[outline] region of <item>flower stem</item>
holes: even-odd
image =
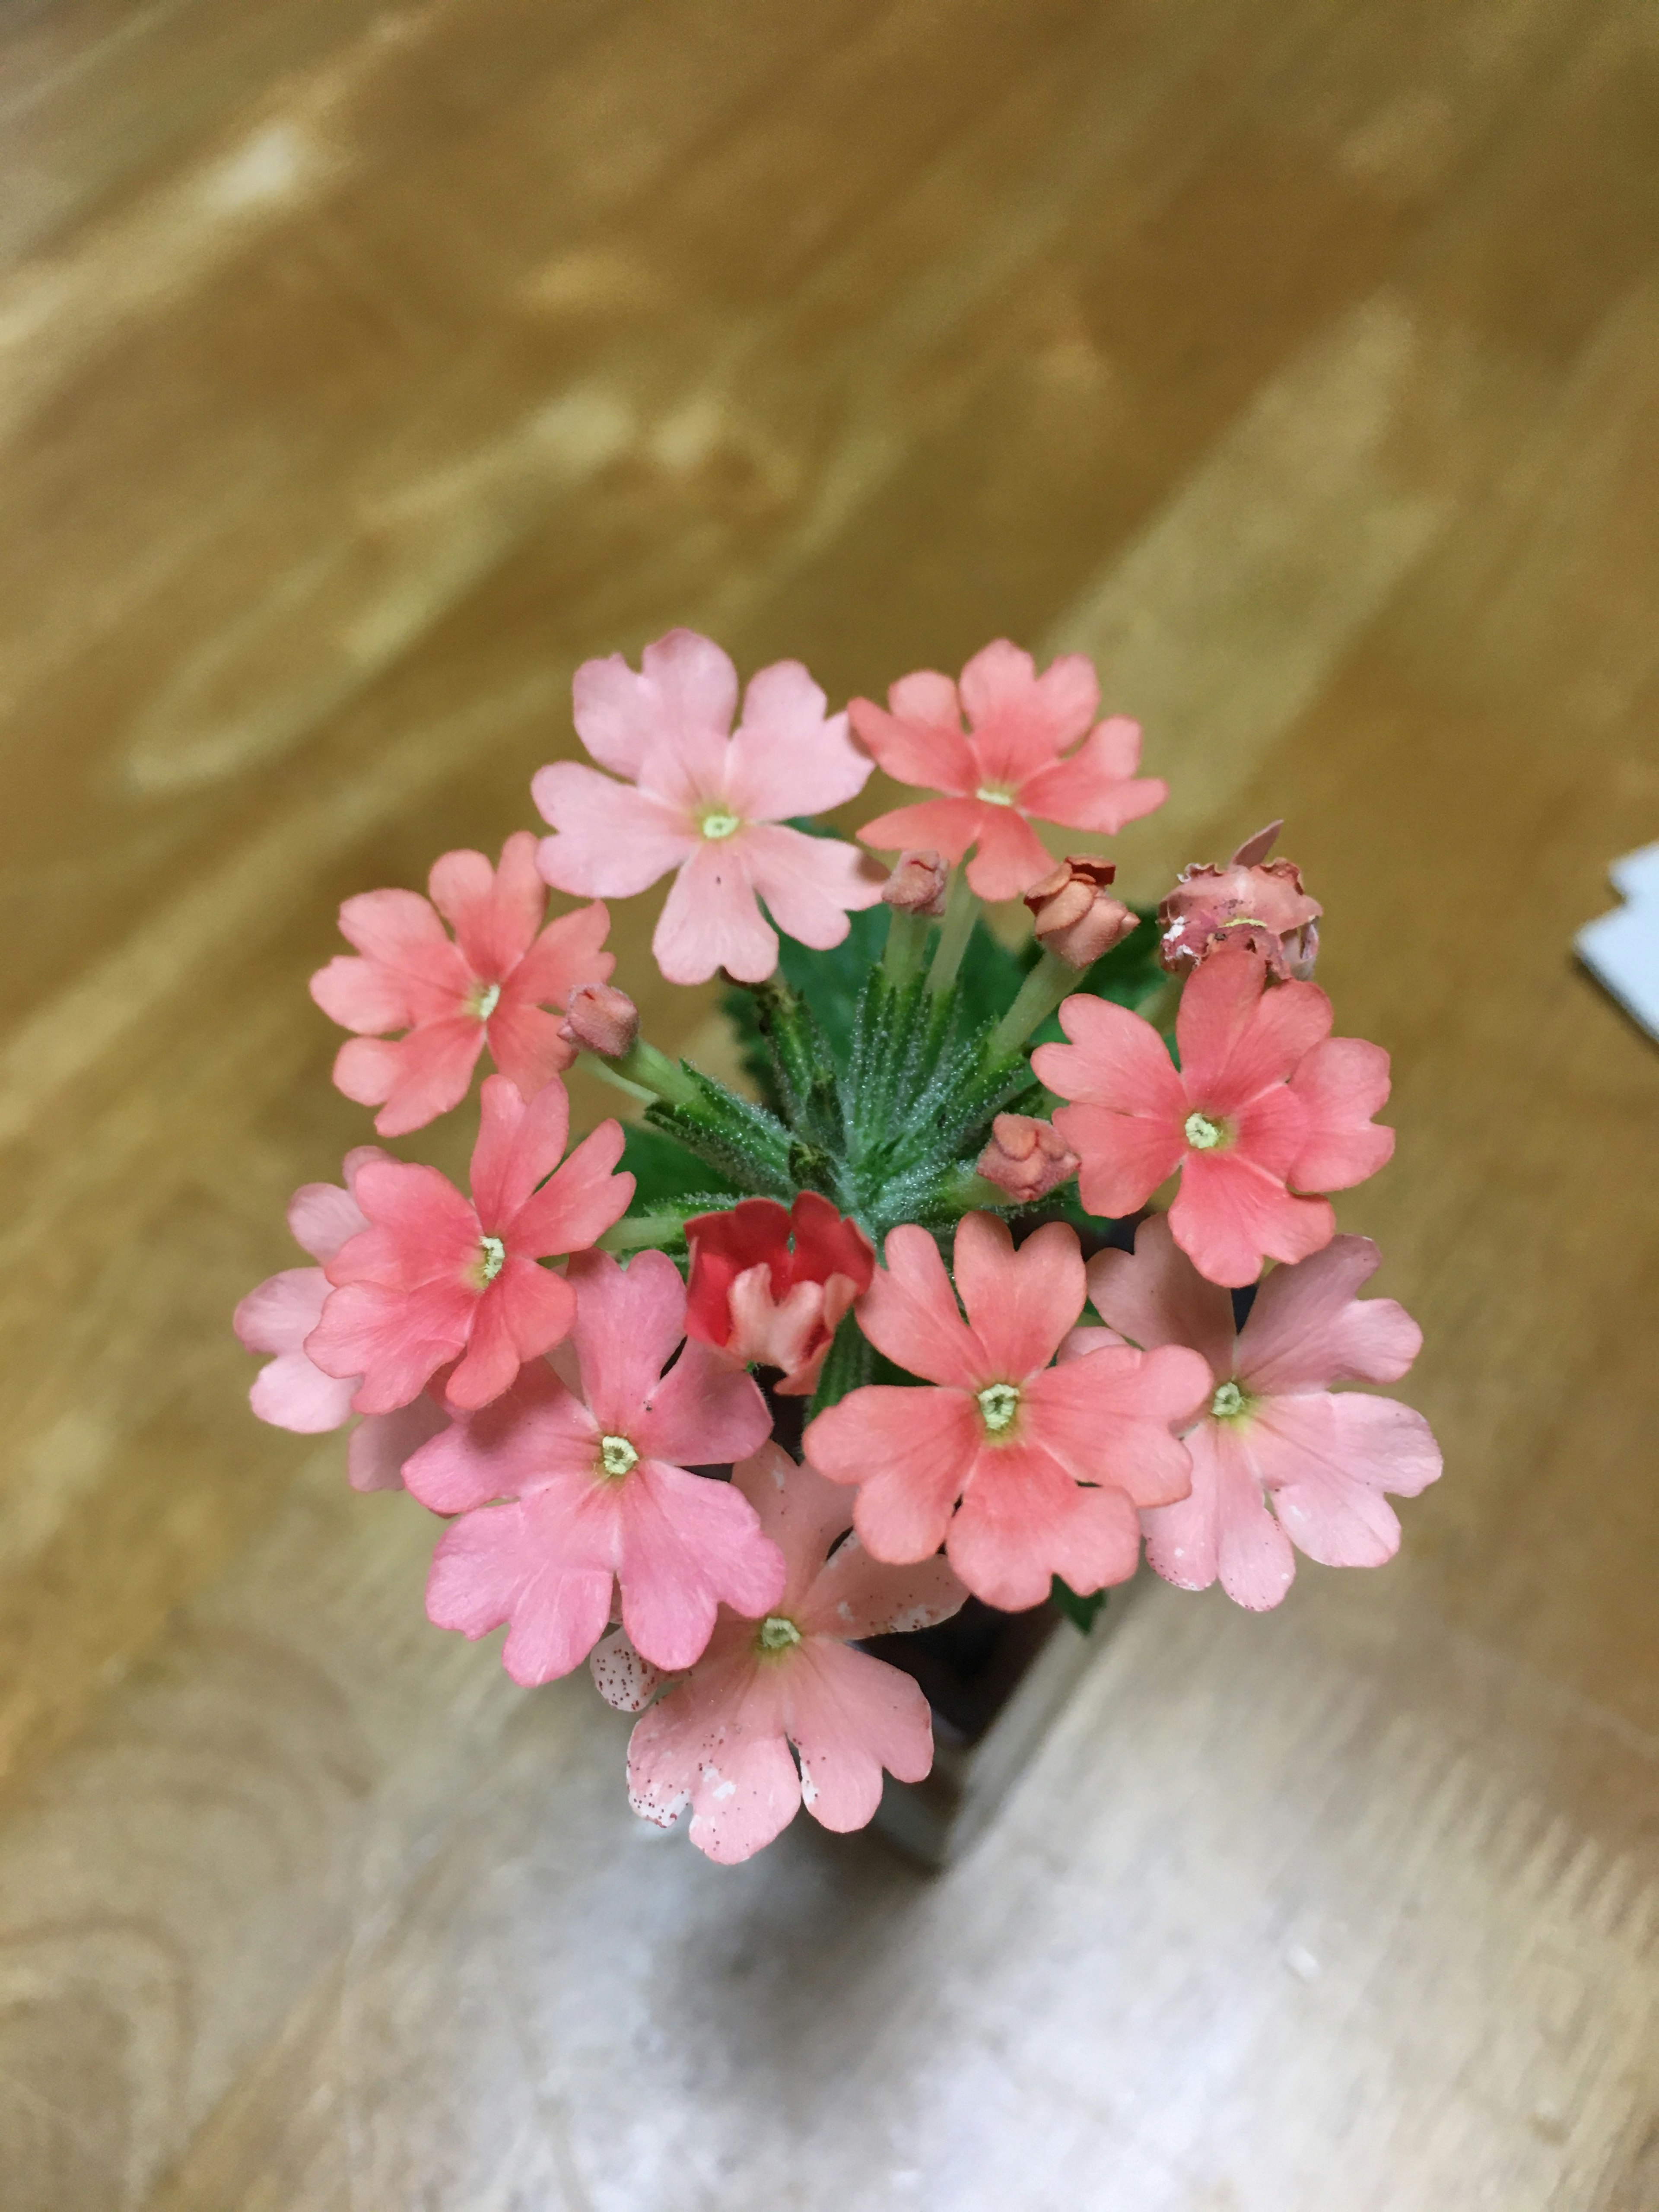
[[[922,914],[905,912],[896,908],[890,909],[889,931],[882,963],[883,972],[894,988],[901,988],[920,971],[932,923]]]
[[[678,1214],[648,1214],[619,1219],[597,1240],[597,1249],[614,1254],[627,1253],[647,1249],[659,1249],[674,1243],[684,1235],[684,1221]]]
[[[1045,951],[1025,977],[1013,1002],[990,1035],[986,1046],[986,1063],[991,1066],[1012,1058],[1029,1037],[1081,981],[1079,969],[1050,951]]]
[[[577,1061],[584,1071],[647,1103],[660,1100],[681,1107],[695,1104],[701,1095],[686,1069],[641,1039],[625,1054],[611,1060],[585,1050]]]
[[[980,912],[980,903],[967,883],[965,868],[960,868],[952,874],[944,921],[927,978],[928,992],[937,994],[950,989],[955,981],[974,927]]]

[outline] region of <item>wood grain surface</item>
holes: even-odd
[[[12,0],[0,15],[0,720],[4,735],[0,1206],[0,2206],[7,2212],[1655,2212],[1659,2193],[1659,1475],[1656,1463],[1659,1054],[1570,963],[1571,931],[1607,904],[1606,861],[1659,832],[1659,15],[1627,0]],[[1385,1573],[1302,1572],[1270,1619],[1156,1587],[1139,1594],[993,1831],[941,1879],[802,1821],[749,1868],[724,1872],[632,1820],[621,1788],[625,1727],[580,1679],[529,1694],[421,1611],[433,1522],[408,1498],[351,1495],[339,1445],[260,1428],[227,1320],[239,1293],[291,1259],[281,1206],[367,1131],[326,1079],[337,1036],[305,995],[348,891],[422,880],[434,853],[531,824],[529,773],[570,750],[570,671],[681,622],[716,633],[745,667],[799,654],[839,701],[1008,634],[1037,649],[1087,648],[1176,795],[1120,845],[1136,894],[1278,814],[1328,915],[1322,968],[1341,1028],[1393,1050],[1396,1163],[1341,1205],[1428,1335],[1406,1394],[1434,1419],[1448,1462]],[[648,981],[649,899],[617,914],[623,971],[661,1042],[715,1051],[708,1000]],[[456,1167],[459,1123],[406,1148]]]

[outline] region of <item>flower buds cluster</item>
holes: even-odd
[[[1080,1161],[1049,1122],[1023,1115],[1000,1114],[993,1121],[991,1138],[976,1163],[976,1172],[1022,1205],[1035,1203],[1076,1174]]]
[[[881,894],[882,902],[898,911],[934,920],[944,915],[948,872],[939,853],[932,850],[908,850],[902,852]]]
[[[1186,868],[1160,906],[1160,960],[1169,972],[1184,977],[1224,944],[1241,944],[1263,958],[1279,981],[1310,980],[1316,960],[1321,904],[1304,893],[1299,870],[1291,860],[1266,859],[1282,823],[1274,822],[1241,845],[1225,867],[1198,863]]]
[[[1038,944],[1074,969],[1085,969],[1134,931],[1138,921],[1133,911],[1107,891],[1116,873],[1114,865],[1087,855],[1066,857],[1023,896],[1031,913]]]

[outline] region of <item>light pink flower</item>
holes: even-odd
[[[301,1433],[321,1433],[337,1429],[351,1419],[351,1401],[361,1377],[337,1378],[316,1367],[304,1352],[305,1340],[316,1327],[331,1286],[322,1266],[283,1271],[258,1285],[238,1304],[232,1325],[246,1351],[273,1354],[250,1387],[250,1404],[261,1421]],[[402,1486],[401,1464],[416,1447],[444,1425],[445,1414],[428,1395],[393,1413],[363,1417],[348,1441],[348,1475],[353,1487],[363,1491]],[[319,1262],[331,1261],[344,1242],[369,1225],[352,1194],[357,1176],[365,1164],[387,1158],[378,1146],[356,1147],[344,1158],[345,1187],[316,1182],[297,1189],[288,1208],[288,1222],[297,1243]]]
[[[1304,892],[1298,867],[1289,860],[1267,860],[1281,823],[1275,821],[1240,846],[1225,868],[1200,863],[1188,866],[1160,905],[1160,960],[1169,972],[1185,975],[1224,944],[1241,944],[1266,959],[1279,981],[1310,980],[1316,957],[1321,905]]]
[[[609,921],[604,905],[592,904],[542,927],[547,893],[535,866],[536,839],[527,831],[508,836],[496,871],[481,853],[461,849],[441,856],[429,872],[430,902],[410,890],[381,890],[349,898],[340,908],[340,929],[362,957],[338,956],[311,978],[312,996],[331,1019],[361,1034],[341,1047],[333,1072],[337,1088],[359,1103],[381,1106],[374,1125],[381,1135],[402,1134],[424,1126],[465,1097],[478,1056],[488,1041],[496,1067],[528,1098],[575,1057],[549,1006],[562,1009],[574,986],[609,977],[615,958],[602,948]]]
[[[819,1193],[798,1193],[789,1212],[770,1199],[746,1199],[727,1211],[694,1217],[684,1224],[690,1261],[687,1328],[693,1337],[723,1349],[735,1361],[780,1368],[779,1395],[811,1395],[839,1323],[872,1278],[874,1251],[862,1230]]]
[[[353,1195],[371,1225],[347,1240],[325,1269],[333,1290],[305,1345],[306,1356],[328,1376],[363,1377],[351,1401],[359,1413],[386,1413],[415,1400],[439,1366],[459,1358],[446,1388],[452,1405],[472,1409],[499,1395],[512,1382],[521,1364],[559,1341],[569,1329],[575,1303],[568,1283],[537,1262],[586,1249],[623,1213],[635,1188],[631,1174],[611,1174],[623,1146],[617,1123],[605,1121],[560,1164],[568,1127],[568,1101],[556,1077],[526,1103],[505,1076],[491,1076],[482,1087],[480,1133],[472,1154],[470,1201],[435,1168],[386,1159],[366,1162],[356,1176]]]
[[[891,811],[865,825],[859,836],[876,848],[933,848],[953,865],[975,845],[967,878],[976,894],[991,901],[1017,897],[1054,866],[1030,823],[1033,817],[1083,830],[1113,833],[1158,807],[1168,794],[1164,781],[1135,777],[1141,744],[1139,726],[1121,715],[1094,723],[1100,688],[1091,663],[1081,653],[1058,658],[1039,678],[1031,657],[1005,640],[988,645],[966,665],[958,685],[940,673],[918,671],[890,687],[889,712],[860,697],[848,709],[855,732],[882,768],[899,783],[931,787],[946,796]]]
[[[515,1681],[533,1685],[570,1672],[605,1632],[618,1591],[622,1620],[635,1649],[656,1668],[684,1669],[704,1651],[720,1600],[757,1614],[774,1604],[783,1585],[784,1561],[740,1491],[689,1468],[741,1459],[757,1448],[771,1425],[764,1400],[751,1379],[694,1340],[665,1376],[662,1370],[683,1338],[686,1296],[676,1267],[662,1253],[643,1251],[625,1269],[606,1255],[589,1254],[571,1262],[578,1303],[572,1338],[577,1388],[568,1387],[544,1360],[531,1361],[505,1398],[456,1424],[410,1459],[405,1478],[411,1492],[434,1510],[461,1516],[438,1544],[428,1589],[428,1613],[434,1624],[477,1638],[508,1621],[503,1662]]]
[[[878,1564],[853,1535],[831,1550],[851,1522],[847,1494],[768,1443],[733,1477],[787,1561],[787,1582],[763,1620],[737,1618],[724,1607],[703,1659],[635,1725],[628,1753],[630,1802],[641,1816],[667,1826],[690,1805],[690,1840],[719,1863],[739,1863],[773,1840],[803,1804],[824,1827],[841,1832],[864,1826],[876,1813],[884,1769],[908,1783],[929,1772],[933,1752],[930,1710],[920,1686],[904,1672],[849,1647],[848,1640],[933,1625],[957,1611],[967,1592],[942,1558],[901,1566]]]
[[[785,660],[761,671],[749,682],[739,727],[728,736],[737,702],[737,674],[728,656],[708,640],[680,629],[645,649],[639,675],[618,655],[583,663],[574,681],[575,726],[591,756],[622,782],[577,762],[545,765],[532,781],[536,804],[556,832],[539,847],[538,866],[550,884],[586,895],[626,896],[642,891],[671,870],[678,871],[653,940],[663,975],[678,984],[701,983],[722,968],[741,981],[763,981],[777,965],[777,937],[759,910],[763,897],[776,928],[806,945],[825,949],[846,939],[848,911],[878,901],[881,883],[866,878],[856,848],[781,826],[787,817],[819,813],[857,795],[870,768],[847,736],[846,715],[825,716],[825,696],[800,663]]]
[[[1182,1066],[1176,1070],[1158,1032],[1136,1014],[1103,999],[1080,994],[1064,1000],[1059,1016],[1071,1043],[1041,1045],[1031,1056],[1037,1078],[1071,1104],[1054,1114],[1054,1126],[1079,1156],[1084,1206],[1107,1218],[1133,1214],[1177,1168],[1182,1179],[1170,1213],[1175,1239],[1213,1283],[1237,1286],[1255,1280],[1265,1256],[1294,1262],[1324,1247],[1334,1231],[1334,1215],[1324,1198],[1295,1194],[1342,1189],[1363,1180],[1391,1157],[1394,1133],[1370,1122],[1389,1093],[1388,1054],[1365,1041],[1329,1038],[1331,1003],[1315,985],[1292,982],[1265,991],[1266,966],[1245,949],[1230,945],[1209,957],[1186,983],[1176,1026]]]
[[[1015,1252],[1007,1226],[988,1214],[968,1215],[957,1227],[955,1279],[969,1317],[964,1324],[935,1242],[920,1226],[896,1227],[886,1239],[886,1261],[857,1309],[862,1333],[890,1360],[942,1388],[874,1386],[856,1390],[810,1424],[803,1444],[811,1464],[834,1481],[859,1485],[854,1522],[874,1556],[896,1563],[923,1559],[944,1544],[967,1587],[991,1605],[1018,1611],[1042,1601],[1054,1574],[1084,1594],[1133,1573],[1140,1540],[1136,1508],[1172,1502],[1188,1488],[1188,1456],[1170,1429],[1194,1414],[1205,1396],[1208,1370],[1190,1351],[1107,1348],[1061,1369],[1048,1364],[1085,1302],[1084,1268],[1076,1233],[1062,1223],[1042,1226]]]
[[[1400,1524],[1383,1492],[1415,1496],[1441,1474],[1442,1460],[1427,1423],[1417,1411],[1387,1398],[1331,1389],[1343,1382],[1394,1382],[1408,1370],[1420,1346],[1421,1331],[1395,1300],[1358,1298],[1380,1258],[1369,1239],[1340,1235],[1316,1256],[1268,1273],[1237,1338],[1229,1293],[1202,1278],[1174,1243],[1165,1217],[1155,1216],[1139,1227],[1133,1255],[1109,1250],[1089,1264],[1090,1297],[1111,1328],[1073,1331],[1062,1360],[1126,1337],[1142,1346],[1189,1346],[1208,1364],[1212,1390],[1208,1411],[1183,1437],[1194,1462],[1190,1496],[1142,1513],[1149,1562],[1164,1579],[1185,1589],[1204,1589],[1217,1578],[1237,1603],[1260,1611],[1279,1604],[1295,1574],[1292,1545],[1326,1565],[1376,1566],[1393,1557],[1400,1542]]]

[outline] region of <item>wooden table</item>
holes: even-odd
[[[1659,1055],[1570,961],[1613,856],[1659,834],[1659,30],[1637,0],[821,0],[17,1],[0,19],[0,710],[4,724],[4,1468],[0,1492],[0,2191],[3,2212],[443,2212],[1094,2208],[1119,2212],[1650,2212],[1659,2202],[1659,1366],[1653,1352]],[[1041,650],[1089,648],[1176,796],[1120,846],[1137,894],[1279,813],[1328,916],[1322,969],[1344,1029],[1393,1049],[1398,1160],[1345,1204],[1429,1339],[1405,1393],[1435,1420],[1448,1463],[1386,1573],[1303,1572],[1271,1619],[1157,1587],[1138,1596],[993,1833],[941,1880],[805,1823],[738,1873],[636,1824],[622,1795],[623,1723],[580,1679],[531,1694],[421,1612],[433,1522],[408,1498],[351,1495],[339,1447],[257,1426],[227,1317],[240,1291],[290,1259],[281,1205],[367,1131],[326,1079],[337,1036],[305,995],[341,898],[530,823],[528,774],[568,750],[571,668],[686,622],[720,635],[745,668],[799,653],[839,700],[1008,634]],[[646,981],[649,900],[619,912],[616,939],[654,1036],[712,1051],[708,1004]],[[459,1131],[407,1148],[457,1167]]]

